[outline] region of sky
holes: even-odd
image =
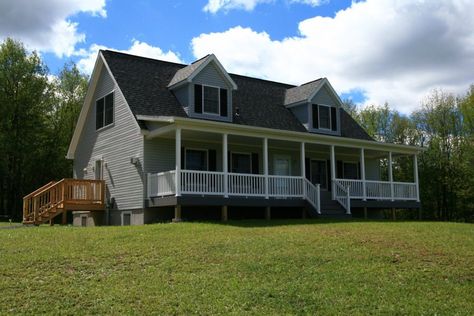
[[[457,94],[464,94],[474,81],[474,0],[375,0],[357,1],[335,0],[189,0],[185,1],[119,0],[0,0],[0,40],[11,37],[22,41],[28,49],[35,50],[40,54],[52,73],[56,75],[67,61],[74,61],[83,72],[91,74],[98,49],[110,49],[143,56],[188,64],[209,53],[214,53],[228,72],[298,85],[325,76],[343,99],[351,99],[361,106],[378,105],[388,102],[391,107],[406,114],[418,109],[428,94],[435,89]]]

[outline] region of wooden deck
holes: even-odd
[[[65,224],[67,211],[83,210],[96,211],[100,211],[105,209],[105,182],[102,180],[89,180],[67,179],[63,179],[57,182],[52,181],[31,193],[27,195],[23,198],[23,224],[31,224],[38,225],[47,222],[52,223],[53,218],[60,214],[63,214],[63,224]]]

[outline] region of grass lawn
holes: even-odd
[[[17,313],[106,314],[280,314],[449,314],[474,315],[474,226],[470,224],[418,222],[331,222],[292,220],[266,222],[262,221],[231,222],[225,225],[217,223],[196,223],[162,224],[133,227],[102,227],[96,228],[46,227],[0,230],[0,314]]]

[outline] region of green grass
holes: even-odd
[[[449,314],[474,315],[474,226],[469,224],[416,222],[331,222],[288,220],[267,222],[263,221],[232,222],[227,225],[208,223],[161,224],[133,227],[106,227],[94,228],[46,227],[0,230],[0,315],[12,313],[85,314],[324,314]]]

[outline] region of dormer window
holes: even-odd
[[[211,86],[195,84],[194,87],[195,109],[195,113],[200,113],[209,115],[213,115],[227,117],[228,110],[227,109],[227,89]]]
[[[202,86],[203,90],[203,112],[206,114],[213,114],[218,115],[220,114],[219,107],[220,100],[219,99],[219,88],[217,87],[206,86]]]
[[[332,106],[325,105],[319,104],[313,104],[312,107],[312,121],[314,129],[319,129],[326,130],[337,131],[337,122],[336,107]]]

